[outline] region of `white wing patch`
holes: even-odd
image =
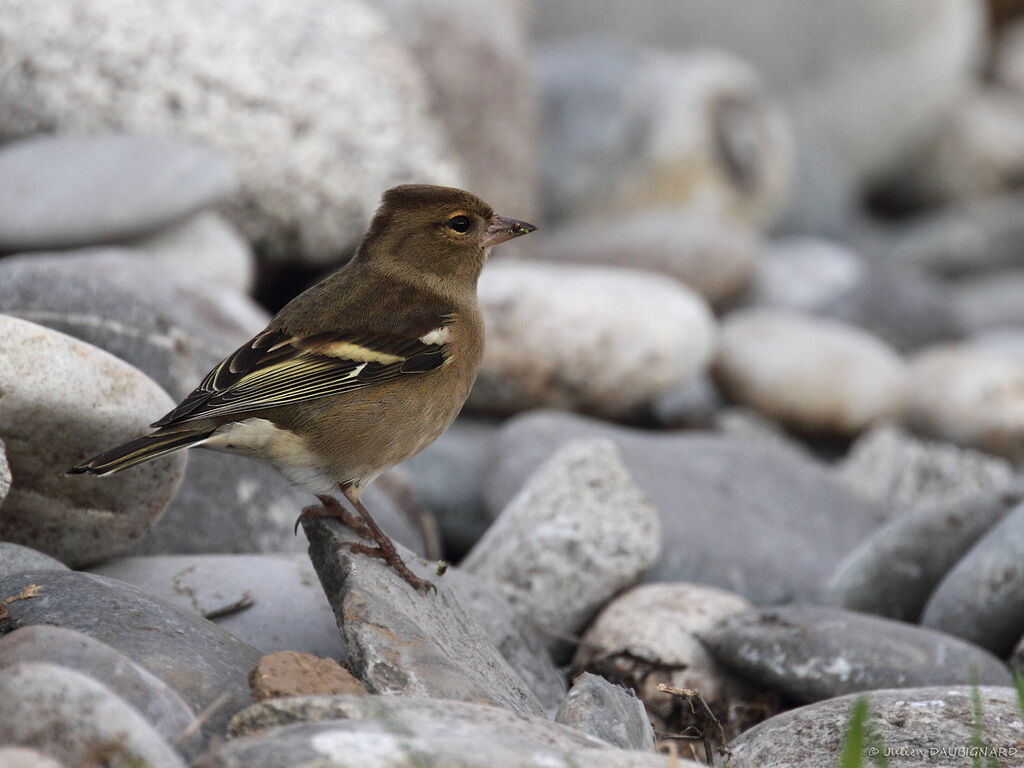
[[[426,345],[441,345],[447,343],[451,334],[451,326],[446,325],[434,329],[417,339],[422,343]]]

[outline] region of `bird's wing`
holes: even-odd
[[[245,413],[347,392],[440,367],[449,358],[448,329],[453,321],[452,315],[440,315],[430,322],[417,324],[425,332],[417,336],[360,330],[300,337],[283,330],[268,330],[257,336],[225,359],[208,374],[197,388],[173,410],[150,426],[157,428],[205,418]]]

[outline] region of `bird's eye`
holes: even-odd
[[[453,217],[447,221],[447,224],[450,229],[458,233],[466,233],[470,226],[470,221],[468,217],[461,215]]]

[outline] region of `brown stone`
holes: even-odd
[[[365,686],[334,660],[295,651],[280,651],[263,656],[248,676],[254,702],[273,698],[306,695],[367,694]]]

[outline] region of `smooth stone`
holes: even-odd
[[[1024,737],[1024,724],[1013,688],[988,686],[945,686],[873,691],[842,696],[783,712],[738,736],[729,744],[732,768],[787,768],[805,765],[834,765],[844,746],[852,712],[858,700],[866,698],[870,715],[869,725],[887,751],[886,762],[892,768],[919,768],[922,763],[947,766],[971,764],[970,750],[975,743],[975,691],[980,701],[980,733],[982,744],[992,748],[991,756],[998,760],[1021,753],[1020,742]],[[863,764],[880,757],[869,756]],[[995,757],[997,749],[1003,750],[1001,757]]]
[[[634,692],[614,684],[597,675],[583,673],[577,677],[554,718],[556,722],[570,726],[608,742],[620,748],[638,751],[653,751],[655,747],[654,731],[643,705]]]
[[[84,459],[145,433],[154,413],[166,412],[174,404],[160,388],[138,370],[95,347],[36,324],[0,314],[0,391],[0,434],[4,435],[8,460],[15,481],[0,511],[0,529],[3,539],[38,549],[73,567],[95,563],[121,552],[145,534],[169,503],[184,473],[184,456],[159,458],[125,474],[101,478],[64,475],[65,471]]]
[[[676,428],[706,428],[713,425],[720,409],[726,405],[709,373],[703,373],[695,378],[667,392],[651,403],[650,416],[658,427],[671,429]]]
[[[764,308],[739,311],[728,316],[723,323],[715,369],[716,379],[726,394],[735,400],[800,432],[851,437],[875,423],[899,413],[905,396],[906,364],[885,342],[853,326],[788,310]]]
[[[1024,270],[1018,267],[990,271],[973,277],[966,277],[956,281],[952,290],[952,301],[963,328],[969,333],[1004,326],[1024,326],[1024,313],[1019,300],[1024,287]]]
[[[809,703],[854,692],[885,688],[910,688],[931,685],[1008,685],[1011,679],[1008,669],[1000,660],[983,649],[947,634],[905,623],[835,608],[801,605],[788,605],[736,613],[721,620],[712,627],[696,634],[717,661],[733,671],[801,702]]]
[[[7,459],[6,452],[3,440],[0,440],[0,505],[2,505],[4,499],[9,492],[12,482],[12,478],[9,464]]]
[[[346,658],[345,645],[338,631],[330,605],[324,595],[307,555],[297,554],[218,555],[157,555],[118,558],[93,568],[91,572],[130,584],[164,601],[203,616],[264,653],[291,650],[338,659]],[[289,615],[302,616],[302,621],[282,620]]]
[[[877,529],[838,564],[827,585],[824,601],[844,608],[908,622],[917,622],[933,592],[943,578],[980,538],[998,523],[1008,510],[1022,500],[1022,490],[1013,491],[982,491],[973,497],[958,494],[946,500],[925,502],[905,510]]]
[[[309,654],[293,651],[280,651],[264,656],[250,674],[249,679],[254,701],[258,702],[275,698],[301,696],[324,696],[349,694],[362,695],[367,693],[365,686],[335,660],[322,658]]]
[[[157,677],[108,645],[79,632],[57,626],[36,625],[23,627],[0,638],[0,670],[24,663],[44,663],[81,673],[100,683],[133,707],[166,742],[174,745],[187,757],[194,757],[202,747],[201,738],[198,732],[175,743],[195,721],[195,715],[182,698]]]
[[[608,437],[574,440],[561,446],[530,478],[460,565],[464,571],[492,585],[517,609],[551,637],[553,648],[561,644],[557,639],[578,634],[600,606],[620,590],[636,582],[658,559],[661,547],[659,514],[630,475],[615,444]]]
[[[813,600],[838,561],[868,535],[881,519],[879,510],[844,487],[823,466],[798,454],[744,439],[696,433],[663,434],[625,428],[565,413],[543,410],[511,419],[500,434],[487,486],[488,505],[495,516],[525,484],[530,475],[564,442],[583,437],[610,437],[620,449],[625,466],[660,513],[662,526],[662,557],[646,576],[647,581],[698,581],[742,594],[756,603],[781,603],[796,600]]]
[[[480,302],[487,329],[487,342],[479,375],[468,402],[470,408],[483,411],[511,412],[544,406],[592,411],[608,417],[625,417],[649,404],[655,398],[697,376],[708,367],[715,343],[716,325],[704,300],[684,286],[657,276],[632,270],[580,265],[562,265],[514,260],[496,260],[486,266],[479,283]]]
[[[659,689],[659,685],[699,691],[712,709],[722,715],[723,725],[731,730],[738,724],[733,719],[745,704],[753,704],[754,692],[749,685],[720,666],[697,639],[695,633],[710,628],[718,620],[751,608],[750,602],[739,595],[699,584],[677,582],[644,584],[631,588],[605,605],[583,636],[573,662],[573,670],[593,670],[618,683],[634,687],[660,732],[677,733],[684,729],[675,697]]]
[[[836,476],[857,493],[885,508],[890,516],[900,515],[918,505],[954,504],[958,501],[970,502],[986,495],[1012,494],[1024,487],[1024,480],[1006,460],[942,441],[921,439],[892,424],[882,424],[866,432],[854,442],[846,456],[836,465]]]
[[[7,603],[9,617],[0,621],[0,633],[6,634],[21,627],[46,624],[74,630],[107,644],[159,678],[182,697],[197,715],[216,702],[218,706],[207,714],[201,730],[207,738],[220,734],[232,714],[252,702],[246,677],[262,655],[259,651],[191,611],[167,603],[127,584],[93,574],[51,571],[18,574],[0,579],[0,596],[19,596],[28,585],[38,585],[38,596]]]
[[[98,681],[66,667],[43,663],[23,663],[0,669],[0,741],[37,748],[73,766],[89,765],[99,754],[103,763],[114,765],[143,765],[153,768],[185,768],[182,759],[134,708]]]
[[[755,70],[742,59],[718,50],[660,50],[578,38],[541,47],[537,67],[544,112],[541,176],[545,211],[553,220],[614,218],[655,209],[685,210],[756,228],[770,225],[783,210],[792,187],[793,139],[787,118],[773,99],[768,96]]]
[[[763,447],[787,452],[793,455],[799,460],[817,461],[808,445],[786,430],[776,422],[751,409],[740,406],[727,406],[715,412],[712,424],[714,431],[721,435],[737,441],[743,441],[757,444]]]
[[[909,426],[925,434],[999,455],[1014,461],[1024,458],[1024,358],[1011,353],[968,343],[942,345],[928,349],[911,359],[904,419]]]
[[[1024,633],[1024,505],[1018,505],[984,535],[945,576],[928,601],[921,619],[922,624],[966,639],[1005,657],[1010,654],[1014,646]]]
[[[242,293],[248,293],[254,288],[257,267],[254,255],[248,243],[234,226],[217,213],[206,212],[195,215],[176,225],[164,229],[146,238],[128,243],[127,247],[136,252],[145,254],[149,259],[169,266],[197,281]]]
[[[0,764],[7,768],[65,768],[65,764],[56,759],[44,754],[38,750],[26,747],[0,746]]]
[[[232,166],[221,154],[207,147],[173,137],[115,134],[38,136],[0,145],[0,251],[41,250],[112,242],[152,232],[200,210],[218,204],[233,194],[238,186]]]
[[[370,4],[359,2],[268,0],[219,3],[190,0],[171,16],[159,0],[138,1],[74,0],[29,13],[15,0],[0,2],[0,42],[9,70],[0,104],[0,140],[53,130],[72,132],[115,130],[183,136],[218,149],[236,166],[241,189],[222,209],[267,260],[328,266],[357,243],[378,204],[381,191],[398,183],[419,180],[458,185],[461,179],[451,159],[443,129],[429,114],[428,93],[417,62],[402,47],[388,23]],[[153,51],[174,51],[174,56],[153,56]]]
[[[436,593],[417,593],[396,571],[379,560],[349,551],[346,542],[364,543],[359,537],[335,520],[320,518],[302,522],[310,543],[310,555],[347,645],[350,671],[373,693],[431,696],[436,698],[488,703],[525,714],[542,714],[541,704],[491,643],[477,619],[465,608],[442,577],[399,544],[398,550],[408,567],[421,578],[428,578],[436,585]]]
[[[741,226],[729,225],[713,217],[678,211],[655,210],[609,219],[569,225],[550,232],[539,232],[533,248],[533,257],[543,261],[625,267],[663,274],[684,283],[714,306],[726,304],[742,293],[752,281],[759,262],[761,245],[756,233]]]
[[[28,571],[51,570],[68,570],[67,566],[62,562],[34,549],[10,542],[0,541],[0,577]]]

